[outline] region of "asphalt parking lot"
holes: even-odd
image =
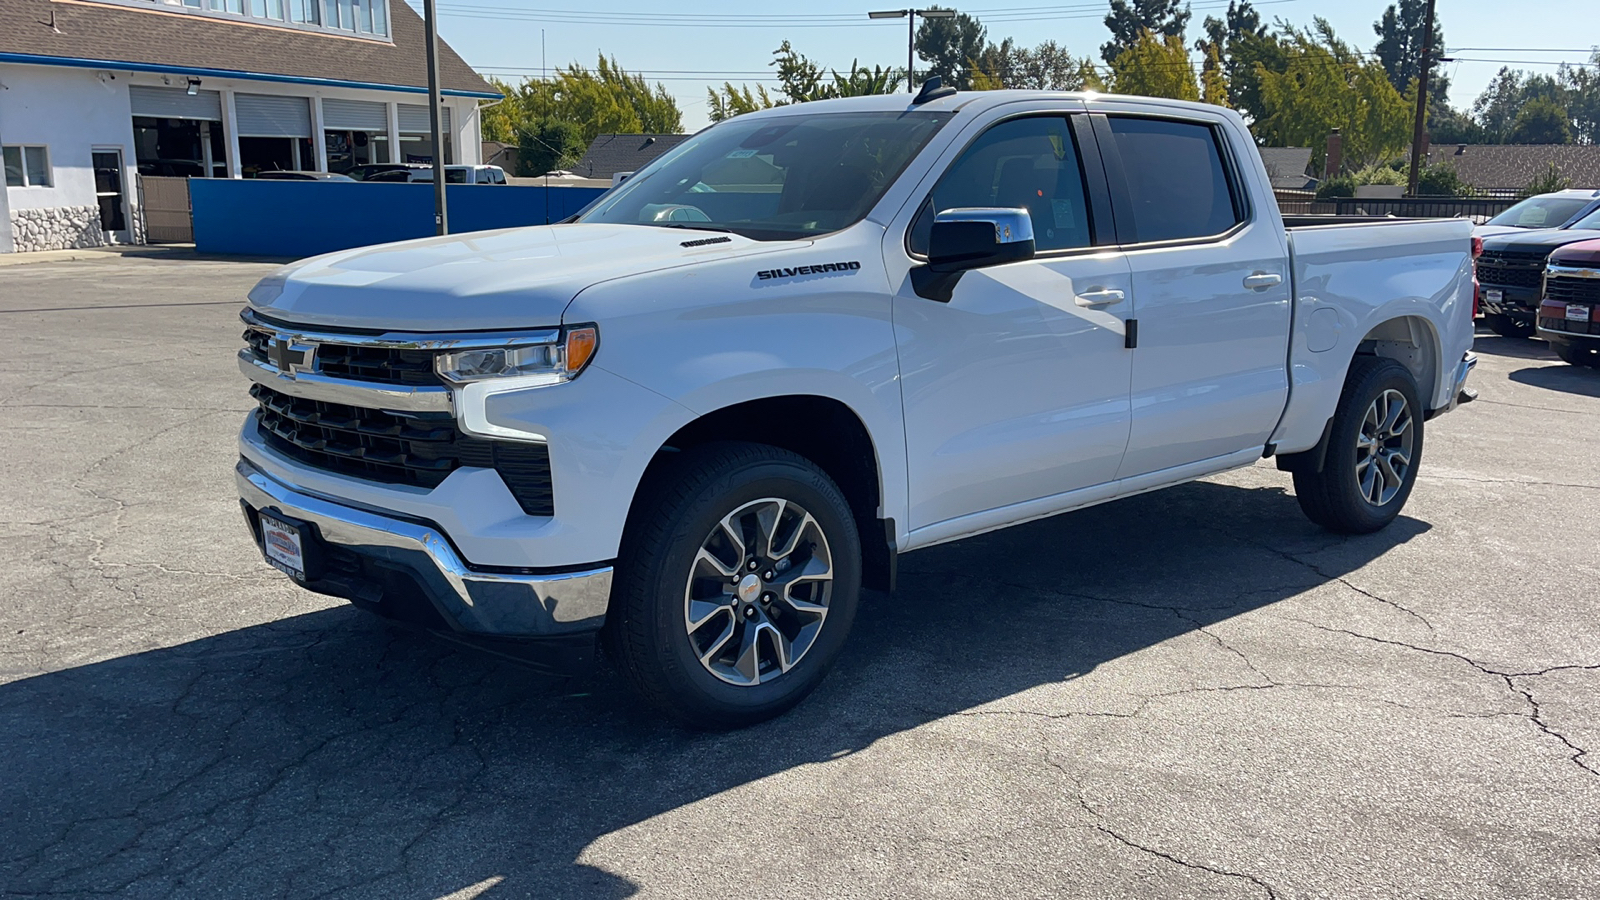
[[[1380,535],[1340,539],[1302,518],[1284,475],[1266,465],[905,557],[897,595],[868,595],[842,663],[814,697],[785,719],[731,735],[685,734],[643,712],[613,674],[559,681],[409,633],[297,588],[261,562],[243,527],[231,481],[235,435],[249,402],[234,366],[240,298],[269,265],[111,258],[0,268],[0,761],[0,893],[5,896],[230,897],[1298,897],[1595,898],[1600,878],[1600,371],[1561,366],[1540,342],[1479,337],[1478,401],[1428,425],[1422,478],[1402,519]]]

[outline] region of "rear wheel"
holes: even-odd
[[[1508,315],[1500,313],[1485,313],[1484,318],[1485,324],[1498,335],[1509,338],[1528,338],[1534,333],[1534,325],[1530,322],[1522,322]]]
[[[674,719],[696,728],[736,728],[777,716],[798,703],[818,685],[837,656],[853,621],[860,587],[861,551],[854,519],[843,493],[819,467],[799,455],[762,444],[722,443],[687,450],[651,480],[629,522],[607,629],[609,649],[641,694]]]
[[[1296,494],[1303,511],[1312,521],[1334,532],[1357,534],[1379,531],[1397,517],[1414,485],[1423,447],[1423,412],[1419,393],[1409,369],[1392,359],[1364,356],[1353,360],[1341,399],[1332,421],[1326,458],[1321,471],[1297,470],[1293,473]]]
[[[1600,367],[1600,341],[1572,341],[1551,337],[1550,342],[1551,348],[1561,360],[1571,365],[1578,366]]]

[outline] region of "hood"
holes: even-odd
[[[599,282],[702,262],[766,254],[803,246],[808,242],[759,242],[733,234],[677,228],[624,225],[577,224],[528,227],[432,238],[363,248],[310,258],[280,269],[259,283],[249,294],[250,307],[266,316],[294,324],[332,328],[428,332],[470,330],[506,330],[557,325],[565,308],[582,289]]]
[[[1548,229],[1546,230],[1528,231],[1524,230],[1519,233],[1493,236],[1484,239],[1483,252],[1536,252],[1547,253],[1556,247],[1576,242],[1600,238],[1600,231],[1592,230],[1578,230]]]
[[[1495,225],[1477,225],[1473,231],[1473,236],[1481,238],[1516,233],[1523,233],[1529,230],[1517,226]]]
[[[1592,268],[1600,268],[1600,240],[1589,240],[1563,246],[1552,253],[1548,260],[1551,265],[1557,265]]]

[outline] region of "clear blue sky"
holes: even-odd
[[[631,0],[439,0],[441,35],[479,71],[513,80],[574,61],[592,66],[599,51],[614,56],[625,68],[661,82],[678,100],[687,131],[706,124],[706,87],[724,82],[777,84],[767,65],[782,40],[827,66],[847,69],[854,58],[867,65],[905,65],[906,33],[905,21],[870,22],[866,11],[894,6],[884,0],[817,0],[790,4],[688,0],[668,4]],[[1446,64],[1454,106],[1467,108],[1502,65],[1552,73],[1558,61],[1586,61],[1589,48],[1600,44],[1600,22],[1595,0],[1437,0],[1449,53],[1462,61]],[[1098,56],[1098,48],[1109,36],[1103,24],[1106,0],[968,0],[940,0],[984,21],[994,42],[1008,36],[1027,46],[1052,38],[1078,56]],[[1315,14],[1328,18],[1340,36],[1367,50],[1376,41],[1372,27],[1390,0],[1254,0],[1264,19],[1281,17],[1295,24],[1308,24]],[[1221,15],[1227,0],[1191,0],[1190,41],[1206,15]]]

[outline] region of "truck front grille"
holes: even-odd
[[[448,413],[402,413],[351,406],[290,396],[256,383],[249,391],[258,403],[258,429],[263,440],[276,451],[317,469],[380,482],[435,488],[453,471],[464,466],[496,469],[526,514],[542,516],[555,515],[548,449],[544,444],[483,440],[462,433]]]
[[[1565,303],[1600,304],[1600,277],[1580,277],[1569,275],[1552,274],[1545,282],[1545,299]]]
[[[315,366],[317,372],[326,376],[374,383],[413,386],[441,386],[445,383],[434,372],[434,351],[319,342],[316,349]],[[247,328],[243,335],[249,354],[259,362],[270,363],[269,346],[273,334],[256,328]]]
[[[1543,274],[1543,264],[1542,257],[1535,260],[1510,259],[1502,255],[1483,254],[1477,262],[1477,276],[1481,285],[1490,285],[1532,288],[1539,287]]]

